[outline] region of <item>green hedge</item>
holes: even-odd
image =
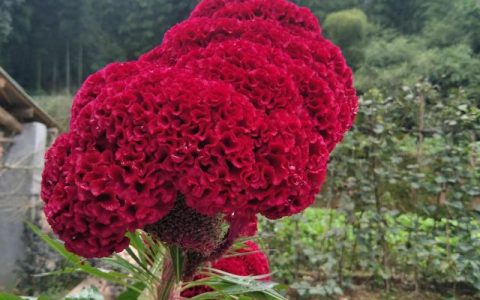
[[[471,293],[480,293],[480,222],[472,218],[462,218],[453,220],[443,219],[436,220],[428,217],[420,217],[414,214],[399,214],[395,211],[384,212],[380,215],[373,211],[356,212],[350,215],[344,212],[328,209],[312,208],[300,215],[273,222],[265,220],[261,221],[261,233],[265,240],[264,248],[271,250],[270,258],[276,279],[292,285],[300,295],[306,296],[340,294],[355,281],[369,282],[373,285],[388,286],[390,282],[400,282],[406,286],[441,287],[452,293],[457,286],[461,286]]]

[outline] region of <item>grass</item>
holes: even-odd
[[[65,128],[68,128],[68,125],[70,117],[70,110],[73,99],[73,95],[67,94],[57,94],[53,95],[41,95],[33,96],[34,100],[52,117],[61,125]]]

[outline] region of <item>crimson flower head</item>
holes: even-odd
[[[45,202],[44,211],[51,226],[70,250],[85,257],[103,257],[122,250],[129,244],[125,232],[148,228],[155,231],[170,230],[173,223],[179,231],[185,229],[184,238],[169,242],[191,250],[197,245],[212,245],[210,250],[200,249],[202,255],[214,258],[242,231],[244,226],[258,213],[273,220],[300,212],[313,203],[326,175],[329,154],[351,126],[357,110],[357,99],[352,81],[352,73],[339,49],[322,36],[317,20],[311,12],[285,0],[203,0],[189,18],[166,33],[163,43],[135,61],[111,64],[87,78],[74,99],[69,132],[60,136],[47,153],[42,185],[42,197]],[[196,217],[180,219],[197,220],[202,226],[174,221],[186,211]],[[227,218],[230,223],[229,233],[223,238],[218,227]],[[204,238],[207,231],[214,235],[207,243]]]

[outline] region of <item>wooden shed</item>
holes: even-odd
[[[22,123],[36,121],[44,124],[49,128],[55,128],[62,130],[61,126],[41,108],[34,101],[23,89],[16,81],[12,79],[4,69],[0,67],[0,127],[9,132],[17,133],[22,130]]]

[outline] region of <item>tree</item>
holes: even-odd
[[[96,9],[100,11],[104,11],[104,15],[101,20],[100,25],[109,35],[113,37],[120,47],[124,52],[127,59],[132,59],[143,53],[153,47],[161,43],[163,35],[171,26],[187,17],[191,9],[197,1],[193,0],[183,1],[161,0],[118,1],[116,0],[101,0],[96,3]]]
[[[327,15],[337,11],[350,9],[355,8],[359,8],[361,4],[362,0],[345,0],[341,1],[335,0],[324,0],[320,1],[316,0],[299,0],[295,1],[298,5],[305,6],[314,12],[321,22],[324,22]]]
[[[332,39],[332,41],[339,45],[345,54],[349,63],[353,66],[358,66],[362,60],[364,55],[363,50],[365,41],[369,27],[367,17],[364,12],[358,9],[350,9],[329,14],[326,18],[324,24],[324,29],[327,36]]]
[[[24,1],[22,0],[2,0],[0,3],[0,45],[6,41],[12,30],[12,11],[15,7],[15,6],[20,4]]]
[[[436,0],[427,1],[421,0],[404,0],[400,1],[396,0],[373,0],[371,1],[364,1],[362,6],[368,13],[369,18],[373,21],[381,24],[387,27],[393,28],[403,34],[410,34],[418,32],[422,29],[425,20],[424,15],[425,7],[426,3]]]
[[[476,53],[480,52],[480,2],[473,0],[447,1],[441,0],[428,2],[426,6],[426,14],[427,18],[426,25],[423,32],[430,46],[437,47],[446,47],[455,45],[459,43],[468,43]]]

